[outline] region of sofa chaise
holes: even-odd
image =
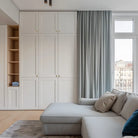
[[[80,135],[84,138],[122,138],[122,130],[124,125],[126,121],[126,116],[125,116],[116,113],[112,111],[106,112],[105,113],[97,112],[94,107],[95,102],[99,99],[80,99],[80,104],[66,103],[54,103],[48,106],[41,116],[40,119],[43,124],[44,135],[57,135],[55,136],[62,135],[66,136],[71,135]],[[122,109],[128,107],[125,107],[125,104],[128,104],[127,101],[129,102],[133,101],[128,110],[128,114],[130,114],[134,110],[135,112],[135,108],[138,109],[137,105],[138,104],[134,101],[137,100],[138,96],[137,94],[134,94],[126,93],[127,97],[127,99],[123,106]],[[134,98],[135,100],[133,100],[133,96]],[[128,118],[130,115],[127,116]],[[130,138],[132,137],[127,137]]]

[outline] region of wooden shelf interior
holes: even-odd
[[[19,49],[19,39],[15,40],[17,39],[8,39],[8,49]]]
[[[8,52],[7,50],[8,56],[8,63],[7,61],[8,67],[8,86],[12,86],[12,82],[19,82],[19,27],[17,26],[8,26],[8,44],[7,48]]]
[[[8,63],[8,75],[14,73],[18,73],[19,75],[19,64],[17,62],[16,64]]]
[[[19,61],[19,52],[18,51],[14,52],[16,51],[8,51],[8,62],[11,61]]]
[[[8,28],[8,37],[19,37],[19,27],[15,25],[16,26],[12,25],[9,25]]]

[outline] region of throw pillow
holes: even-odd
[[[123,136],[138,136],[138,111],[137,109],[127,121],[125,125],[124,126],[122,133]]]
[[[134,111],[138,109],[138,96],[130,95],[128,95],[127,98],[127,100],[120,114],[122,114],[120,115],[126,119],[126,120],[131,116]]]
[[[120,114],[121,111],[127,99],[127,93],[118,91],[119,90],[114,90],[111,92],[117,95],[117,98],[113,106],[112,107],[112,111],[113,111],[118,114]]]
[[[106,92],[100,99],[96,101],[95,105],[94,105],[96,110],[102,112],[106,112],[110,110],[112,106],[116,99],[116,95],[110,92]]]

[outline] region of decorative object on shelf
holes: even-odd
[[[50,6],[52,6],[52,0],[49,0],[49,5]],[[48,2],[47,0],[44,0],[44,3],[47,4]]]
[[[19,82],[12,82],[12,86],[16,87],[19,86]]]

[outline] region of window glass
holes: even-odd
[[[133,31],[133,21],[131,20],[126,21],[122,21],[116,20],[115,23],[115,33],[132,33]]]
[[[117,89],[123,91],[132,92],[133,90],[133,59],[132,61],[133,57],[133,39],[115,39],[115,78],[114,85],[115,89]]]

